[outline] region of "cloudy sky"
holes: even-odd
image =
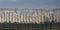
[[[59,8],[60,6],[60,0],[0,0],[0,8]]]

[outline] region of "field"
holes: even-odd
[[[60,24],[59,23],[49,24],[31,24],[33,23],[29,24],[22,24],[14,23],[16,24],[12,23],[7,24],[9,23],[4,24],[6,23],[0,23],[0,30],[60,30]]]

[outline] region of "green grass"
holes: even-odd
[[[35,30],[60,30],[60,26],[49,26],[45,27],[47,26],[42,26],[36,27],[33,28],[29,26],[29,28],[27,27],[22,26],[16,27],[18,26],[11,27],[13,26],[7,26],[7,25],[4,27],[2,28],[12,28],[10,29],[14,28],[19,30],[22,29],[28,29],[29,30],[29,29],[33,30],[35,28]]]
[[[39,24],[2,24],[0,27],[2,27],[4,30],[4,28],[7,29],[14,30],[12,29],[21,30],[27,30],[25,29],[30,30],[60,30],[60,25],[54,25],[56,24],[52,25],[45,25],[41,24],[43,25]],[[0,28],[0,29],[1,29],[2,28]]]

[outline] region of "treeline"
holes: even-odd
[[[40,24],[34,23],[27,23],[21,24],[23,23],[15,23],[17,22],[13,23],[6,23],[6,22],[4,23],[0,23],[0,27],[7,28],[36,28],[47,27],[45,28],[52,26],[50,27],[56,26],[60,26],[60,22],[56,22],[52,21],[53,22],[47,22],[47,21],[43,23],[41,22]]]

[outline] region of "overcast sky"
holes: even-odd
[[[0,8],[59,8],[60,6],[60,0],[0,0]]]

